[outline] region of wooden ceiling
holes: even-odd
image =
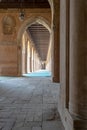
[[[0,8],[21,8],[21,6],[24,8],[50,8],[50,6],[48,2],[48,0],[0,0]]]
[[[37,23],[33,24],[28,28],[27,33],[28,31],[31,36],[33,43],[34,43],[40,57],[42,61],[46,61],[48,49],[49,44],[50,34],[47,28],[40,24]]]

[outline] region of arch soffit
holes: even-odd
[[[18,33],[17,41],[22,41],[21,40],[22,36],[24,32],[25,32],[28,27],[37,22],[37,23],[41,24],[48,29],[48,30],[51,34],[51,24],[48,22],[49,21],[42,17],[32,17],[30,18],[23,23]],[[21,42],[18,43],[20,44]]]

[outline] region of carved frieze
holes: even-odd
[[[12,16],[7,15],[5,16],[4,17],[2,21],[3,33],[5,35],[10,35],[14,33],[15,32],[16,22],[14,17]]]

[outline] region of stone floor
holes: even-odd
[[[20,77],[0,77],[0,130],[64,130],[63,126],[60,119],[59,115],[57,111],[58,101],[58,94],[59,84],[53,83],[52,83],[50,78],[38,78]]]

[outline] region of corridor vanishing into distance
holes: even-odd
[[[60,87],[58,83],[52,83],[51,78],[49,77],[0,77],[0,130],[64,130],[62,123],[60,119],[59,113],[57,112],[58,102],[58,97],[59,87]]]

